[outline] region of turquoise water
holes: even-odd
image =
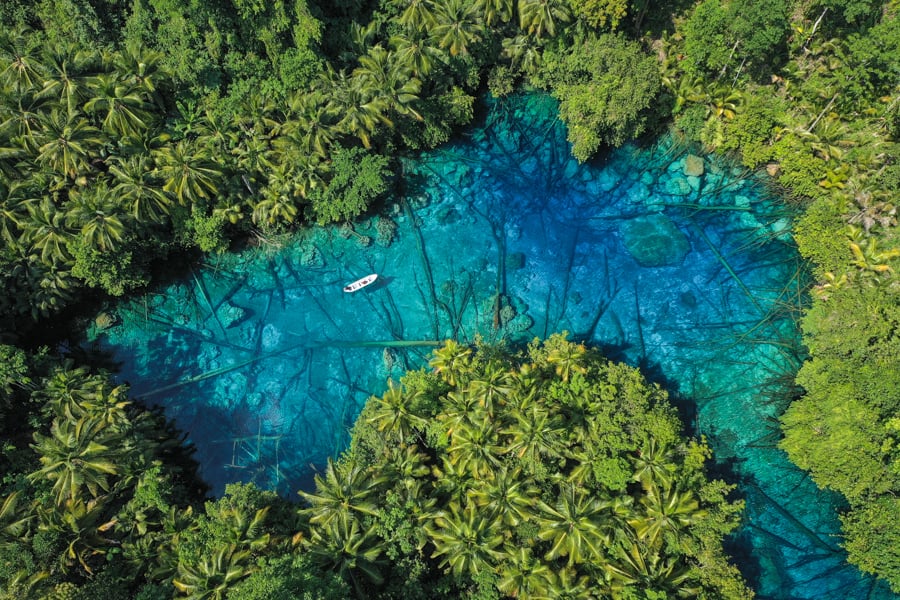
[[[790,218],[757,177],[716,158],[693,155],[667,138],[647,148],[626,147],[583,167],[573,160],[552,98],[534,95],[489,104],[481,123],[456,142],[405,163],[400,194],[388,200],[384,216],[370,218],[354,227],[307,230],[298,238],[207,261],[178,283],[116,308],[114,326],[90,335],[122,365],[118,379],[130,382],[134,394],[164,406],[197,447],[203,475],[217,494],[231,481],[252,481],[291,496],[298,487],[309,487],[313,470],[347,446],[349,429],[367,396],[385,390],[385,380],[421,363],[434,344],[446,338],[524,341],[561,330],[603,348],[610,357],[638,365],[673,393],[693,433],[707,435],[716,453],[718,476],[737,482],[747,505],[747,521],[731,548],[744,572],[764,598],[887,598],[886,589],[847,565],[839,546],[833,496],[823,493],[778,450],[777,414],[801,354],[795,318],[802,305],[802,268],[789,234]],[[376,284],[350,295],[341,286],[369,273],[379,273]]]

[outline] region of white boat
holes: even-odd
[[[370,274],[343,287],[343,291],[348,293],[357,291],[373,283],[377,279],[378,275],[376,274]]]

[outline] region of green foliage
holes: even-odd
[[[710,452],[703,442],[686,442],[680,435],[680,424],[662,389],[646,383],[636,369],[606,361],[594,351],[554,335],[542,344],[535,340],[525,353],[513,356],[495,347],[470,348],[451,341],[435,351],[430,362],[433,372],[411,372],[379,398],[371,397],[356,424],[349,454],[316,479],[316,493],[301,493],[311,506],[301,512],[308,525],[305,549],[316,557],[334,551],[334,536],[341,538],[343,557],[322,564],[345,575],[364,597],[418,597],[423,586],[447,590],[447,597],[559,597],[566,582],[601,581],[623,594],[670,596],[700,589],[715,597],[744,598],[752,595],[721,550],[721,538],[736,526],[742,506],[725,500],[732,487],[704,477],[703,466]],[[649,565],[652,577],[636,577],[639,564]]]
[[[724,140],[721,146],[724,150],[740,151],[742,162],[749,168],[759,167],[773,158],[773,151],[770,144],[775,128],[786,120],[786,106],[782,99],[772,97],[766,89],[750,88],[744,97],[741,109],[725,126]]]
[[[362,214],[387,190],[390,173],[388,166],[389,161],[387,157],[370,152],[362,148],[353,148],[338,150],[333,157],[332,168],[333,176],[325,190],[315,192],[312,196],[312,207],[316,220],[322,224],[333,222],[348,221]]]
[[[684,44],[685,62],[688,70],[699,73],[719,71],[728,64],[730,47],[728,38],[729,20],[728,15],[720,0],[704,0],[695,9],[685,23],[683,30],[685,39]]]
[[[588,24],[595,28],[615,31],[628,12],[629,6],[628,0],[569,0],[570,9],[574,15],[582,19]]]
[[[849,560],[865,572],[887,578],[894,592],[900,592],[900,579],[897,575],[900,571],[900,525],[900,500],[891,495],[880,497],[841,517],[846,538],[844,545],[849,554]]]
[[[619,146],[643,133],[648,121],[647,110],[652,106],[661,85],[659,73],[655,59],[644,52],[640,45],[619,35],[605,34],[595,39],[588,39],[569,47],[563,47],[546,53],[540,79],[560,102],[560,116],[567,124],[573,155],[582,162],[588,160],[604,144]]]

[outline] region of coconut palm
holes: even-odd
[[[559,598],[558,592],[555,588],[556,578],[553,571],[548,565],[533,557],[531,549],[524,547],[508,548],[506,552],[507,558],[499,568],[499,580],[496,585],[498,589],[509,596],[534,599],[545,598]]]
[[[434,351],[429,364],[446,382],[452,386],[456,385],[465,379],[471,368],[471,358],[472,352],[471,348],[461,345],[453,340],[447,340],[443,346]]]
[[[489,477],[500,464],[503,448],[500,444],[497,430],[489,420],[486,419],[477,423],[464,423],[457,427],[452,436],[452,440],[448,451],[451,460],[460,464],[469,470],[473,478],[478,479]]]
[[[65,213],[55,207],[51,199],[45,196],[39,202],[27,205],[27,215],[20,224],[23,232],[22,239],[35,251],[39,251],[41,261],[48,265],[58,261],[64,263],[71,260],[66,244],[73,238],[71,230],[66,227]]]
[[[42,467],[28,477],[35,482],[48,480],[52,482],[57,504],[61,506],[70,500],[79,500],[85,487],[94,499],[102,492],[110,491],[110,476],[116,476],[121,472],[120,451],[116,446],[119,442],[118,437],[108,432],[98,419],[82,418],[77,421],[54,419],[48,437],[35,432],[33,448],[38,454]]]
[[[586,369],[584,365],[587,357],[587,348],[582,344],[576,344],[564,341],[561,341],[550,350],[547,356],[547,362],[554,366],[556,374],[560,376],[563,382],[568,382],[573,373],[585,373]]]
[[[570,21],[570,15],[565,3],[560,0],[518,0],[518,10],[520,21],[520,27],[536,38],[542,38],[545,34],[551,37],[556,34],[557,25]]]
[[[122,81],[115,74],[101,74],[93,78],[91,87],[92,97],[85,103],[84,108],[86,112],[95,114],[102,119],[102,127],[105,132],[111,135],[124,137],[133,136],[137,137],[148,129],[152,122],[152,105],[146,101],[135,87]]]
[[[39,48],[29,42],[30,37],[28,30],[22,31],[12,31],[6,30],[0,37],[0,84],[8,86],[16,92],[39,89],[42,79],[44,70],[39,53]]]
[[[468,498],[483,511],[507,525],[515,527],[528,519],[535,510],[536,500],[539,496],[539,491],[528,478],[522,476],[521,468],[514,468],[502,467],[493,472],[489,480],[481,482],[479,486],[472,488],[468,493]]]
[[[637,456],[633,458],[634,480],[640,482],[645,490],[653,486],[668,488],[672,485],[676,469],[672,449],[665,445],[660,443],[654,438],[649,438],[637,452]]]
[[[475,482],[472,478],[466,466],[456,461],[451,461],[445,454],[441,459],[441,465],[432,467],[432,474],[436,482],[436,490],[439,495],[448,499],[449,503],[462,503]]]
[[[339,111],[343,116],[337,124],[337,129],[349,135],[356,136],[362,143],[365,148],[371,148],[371,137],[380,124],[392,127],[393,123],[385,114],[389,107],[383,98],[370,96],[369,91],[356,85],[350,85],[344,91],[343,95],[339,101]]]
[[[20,510],[19,503],[19,493],[14,491],[3,499],[2,504],[0,504],[0,546],[14,545],[15,543],[24,539],[34,515],[30,511],[24,510]]]
[[[394,57],[397,65],[417,78],[424,78],[432,72],[436,62],[440,61],[444,53],[429,43],[427,37],[421,34],[414,33],[409,35],[398,34],[390,38],[389,42],[395,52]]]
[[[352,583],[359,597],[370,597],[366,592],[367,584],[380,585],[384,580],[381,570],[381,559],[382,550],[380,541],[372,528],[364,529],[356,519],[348,521],[334,520],[325,525],[312,528],[310,538],[305,545],[313,561],[323,567],[335,571]]]
[[[441,511],[425,529],[435,547],[432,558],[442,557],[439,566],[446,567],[456,576],[476,576],[483,572],[492,571],[504,553],[496,549],[503,543],[503,536],[495,520],[477,510],[474,504],[468,504],[463,508],[452,502],[448,511]]]
[[[638,538],[650,547],[657,547],[661,543],[664,534],[677,532],[691,525],[698,519],[706,515],[707,511],[700,508],[699,501],[692,490],[682,490],[677,485],[665,488],[650,487],[639,501],[645,512],[628,520]]]
[[[393,381],[389,380],[388,389],[383,396],[370,398],[366,413],[365,422],[374,426],[376,430],[392,438],[396,436],[400,443],[404,444],[408,438],[418,430],[423,430],[427,423],[426,419],[414,411],[413,407],[421,395],[419,392],[411,393],[394,386]]]
[[[540,514],[538,538],[551,543],[550,548],[544,557],[548,560],[554,560],[561,556],[568,556],[568,566],[580,563],[600,560],[604,555],[603,549],[607,539],[600,524],[602,517],[602,507],[599,501],[589,493],[569,485],[563,485],[556,501],[552,506],[543,502],[539,504]]]
[[[311,505],[312,508],[301,510],[301,514],[311,515],[310,522],[317,525],[327,526],[333,521],[345,522],[359,515],[377,515],[378,506],[375,500],[386,480],[383,474],[375,475],[367,468],[345,461],[336,463],[329,459],[324,475],[316,474],[315,479],[316,491],[311,493],[302,491],[297,492]]]
[[[125,226],[120,218],[119,200],[113,192],[109,190],[105,182],[99,182],[91,188],[81,191],[72,190],[66,214],[67,225],[79,231],[83,239],[89,246],[98,248],[102,251],[114,251],[124,239],[125,231]]]
[[[414,31],[422,29],[427,29],[433,26],[436,20],[435,15],[436,6],[434,0],[387,0],[387,5],[395,5],[397,9],[402,11],[397,20],[397,23],[407,29]]]
[[[155,152],[153,158],[158,167],[158,173],[164,182],[163,189],[172,193],[181,205],[189,205],[217,196],[221,182],[222,172],[219,164],[214,160],[207,149],[195,146],[183,140],[177,143],[166,146]]]
[[[483,28],[480,22],[476,6],[467,0],[445,0],[436,6],[434,18],[435,22],[429,29],[429,34],[439,47],[448,51],[453,56],[468,54],[469,47],[481,39],[483,32]]]
[[[297,91],[289,100],[289,118],[282,129],[283,135],[274,140],[273,145],[277,148],[281,147],[283,152],[289,150],[304,153],[315,153],[322,157],[328,156],[330,149],[334,142],[335,127],[337,114],[331,101],[322,93],[318,91],[308,92]]]
[[[295,219],[299,210],[297,202],[297,186],[290,172],[290,167],[286,162],[273,167],[269,175],[269,182],[261,191],[262,198],[254,204],[251,219],[255,224],[272,226],[281,223],[292,223]]]
[[[105,139],[101,132],[89,124],[87,120],[72,113],[65,113],[59,110],[54,110],[39,117],[40,129],[33,134],[33,142],[37,153],[36,162],[54,172],[64,183],[66,179],[73,180],[87,172],[90,168],[91,159],[100,155]]]
[[[563,447],[564,431],[561,420],[558,415],[551,414],[544,406],[536,403],[526,410],[517,410],[512,412],[515,422],[501,432],[509,437],[506,447],[509,453],[531,465],[538,465],[541,461],[541,457],[558,457]]]
[[[380,99],[387,108],[398,114],[411,116],[419,120],[423,118],[414,110],[413,105],[418,101],[421,83],[417,78],[411,76],[402,63],[395,60],[394,54],[378,45],[369,49],[368,54],[359,57],[359,67],[352,72],[355,84],[368,91],[376,98]]]
[[[657,552],[649,552],[633,541],[625,550],[619,552],[616,560],[604,562],[601,566],[606,579],[605,590],[613,599],[633,597],[634,590],[663,593],[668,597],[695,598],[703,589],[690,580],[690,569],[676,558],[664,556]]]
[[[255,569],[249,565],[250,552],[243,550],[239,550],[233,545],[226,545],[217,549],[210,555],[203,555],[197,563],[189,562],[179,562],[177,575],[172,582],[176,589],[185,594],[188,600],[224,600],[229,590],[237,582],[251,574]]]
[[[512,374],[499,363],[489,363],[482,368],[480,373],[474,374],[468,385],[468,390],[477,398],[479,403],[486,411],[489,417],[493,417],[496,404],[504,402],[514,390]]]
[[[165,108],[157,86],[169,76],[163,65],[163,54],[134,44],[128,44],[127,46],[112,54],[112,65],[119,80],[123,83],[142,94],[144,98],[151,99],[158,108]]]
[[[497,21],[504,23],[508,22],[512,17],[514,8],[514,4],[513,0],[475,0],[474,4],[476,8],[482,11],[482,18],[485,24],[489,27],[493,26],[494,22]]]
[[[45,49],[42,61],[47,71],[42,81],[42,87],[35,97],[39,99],[49,99],[63,107],[68,114],[72,114],[79,110],[83,101],[91,91],[83,71],[92,61],[92,55],[78,50],[71,44],[62,43],[50,45]]]
[[[109,173],[114,177],[114,185],[111,191],[116,195],[121,205],[127,207],[129,215],[139,223],[147,224],[164,222],[172,204],[172,198],[162,190],[162,183],[153,174],[154,166],[151,157],[145,154],[112,157],[109,162]]]

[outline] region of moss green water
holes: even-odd
[[[385,380],[421,364],[432,346],[444,338],[522,341],[563,330],[603,348],[609,356],[641,366],[647,376],[663,383],[679,400],[691,431],[710,437],[721,476],[735,480],[747,504],[747,520],[732,548],[743,570],[764,598],[887,598],[886,588],[847,565],[839,544],[834,497],[821,492],[776,449],[781,395],[799,364],[799,335],[794,321],[802,305],[802,266],[789,236],[789,216],[760,179],[718,159],[691,154],[666,138],[646,149],[627,147],[584,167],[573,161],[552,99],[538,95],[489,104],[482,122],[453,144],[405,163],[401,194],[388,200],[386,217],[372,217],[354,228],[308,230],[285,247],[212,258],[182,281],[117,308],[118,325],[91,335],[123,365],[118,377],[131,383],[134,393],[164,407],[196,444],[203,475],[218,493],[228,481],[252,481],[288,494],[310,484],[311,471],[347,446],[348,431],[367,396],[385,390]],[[350,295],[341,286],[372,272],[380,274],[376,284]]]

